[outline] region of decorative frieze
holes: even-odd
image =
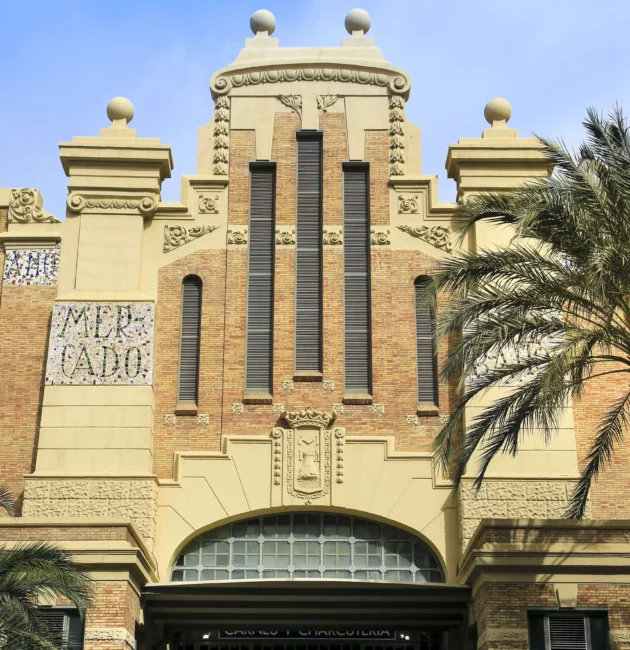
[[[419,214],[418,194],[398,194],[398,214]]]
[[[389,150],[390,176],[399,176],[405,174],[404,166],[405,160],[404,122],[405,118],[404,111],[404,99],[398,95],[392,95],[389,100]]]
[[[447,252],[451,252],[453,247],[451,239],[452,232],[450,227],[438,225],[434,226],[419,226],[399,225],[398,228],[411,236],[422,240],[432,245],[437,248],[443,249]]]
[[[229,146],[230,124],[230,101],[228,97],[219,97],[216,101],[215,105],[214,120],[213,143],[213,175],[227,175],[229,171]]]
[[[197,226],[187,229],[180,225],[170,226],[166,225],[164,228],[164,235],[163,252],[166,253],[171,251],[178,247],[190,242],[206,234],[210,233],[219,228],[218,225]]]
[[[389,238],[390,230],[378,230],[372,229],[370,241],[372,245],[390,245],[390,240]]]
[[[3,285],[22,286],[44,285],[51,286],[57,285],[57,281],[60,257],[60,251],[58,247],[36,249],[14,249],[6,250],[4,256]]]
[[[339,100],[339,95],[329,94],[324,95],[317,95],[316,101],[317,101],[317,109],[323,113],[326,113],[328,108],[335,104]]]
[[[219,195],[211,196],[203,194],[199,194],[198,201],[198,212],[201,214],[218,214],[219,210]]]
[[[284,231],[280,229],[276,229],[276,234],[275,243],[279,245],[292,245],[296,243],[295,236],[295,229],[288,230]]]
[[[52,318],[49,350],[46,371],[46,385],[152,385],[154,318],[154,303],[87,303],[58,303],[54,305]]]
[[[238,245],[242,245],[247,244],[247,237],[248,231],[245,227],[243,230],[236,230],[228,229],[227,234],[227,244]]]
[[[341,485],[344,481],[344,453],[345,433],[345,429],[341,428],[335,428],[334,433],[336,457],[336,482]]]
[[[329,230],[323,229],[323,245],[341,245],[343,242],[343,229],[335,230]]]
[[[70,193],[65,201],[70,212],[79,213],[88,210],[99,212],[104,211],[129,212],[138,212],[143,216],[147,217],[152,215],[156,212],[159,202],[157,196],[153,195],[144,196],[136,199],[126,198],[114,198],[106,197],[86,196],[76,193]]]
[[[302,95],[278,95],[277,97],[281,103],[290,108],[298,114],[301,119],[302,113]]]
[[[11,198],[9,202],[8,223],[18,223],[22,224],[31,223],[60,223],[60,221],[42,209],[38,204],[40,197],[38,190],[30,188],[11,189]]]

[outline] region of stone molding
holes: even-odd
[[[395,95],[405,98],[409,95],[411,83],[408,75],[400,70],[386,68],[382,68],[377,72],[356,66],[341,66],[331,63],[330,67],[312,67],[312,62],[306,63],[292,67],[276,67],[268,66],[265,70],[250,65],[239,68],[234,67],[230,70],[223,70],[214,74],[210,82],[210,87],[213,97],[221,97],[229,94],[232,89],[246,86],[286,82],[307,81],[316,81],[352,83],[363,85],[371,85],[386,88]]]
[[[20,188],[11,190],[11,198],[9,202],[8,219],[8,223],[18,223],[22,224],[31,223],[61,223],[59,220],[42,209],[39,204],[41,204],[41,197],[39,190],[31,188]]]
[[[86,627],[84,634],[84,639],[87,641],[124,641],[127,646],[133,650],[136,648],[134,636],[125,628],[92,628]]]
[[[72,193],[68,195],[66,202],[69,211],[73,213],[81,213],[87,211],[99,212],[104,211],[129,212],[137,212],[145,217],[151,216],[157,211],[159,203],[158,197],[154,195],[147,195],[139,198],[101,197]]]
[[[404,122],[405,118],[404,109],[405,103],[403,98],[397,95],[392,95],[389,100],[389,150],[390,176],[400,176],[405,174],[405,160]]]
[[[197,239],[206,234],[208,234],[219,228],[219,225],[197,226],[187,229],[180,225],[170,226],[166,225],[164,228],[164,234],[163,253],[169,252],[178,247]]]
[[[453,246],[451,239],[452,232],[450,227],[438,225],[434,226],[420,226],[398,225],[397,228],[413,237],[420,239],[432,245],[437,248],[443,249],[447,252],[452,252]]]
[[[229,171],[229,148],[230,126],[230,101],[228,97],[220,97],[216,99],[214,117],[213,144],[213,175],[227,175]]]
[[[527,628],[515,628],[511,629],[507,628],[488,628],[478,636],[477,648],[482,648],[486,643],[493,642],[528,642],[528,632]]]

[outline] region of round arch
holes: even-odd
[[[306,579],[375,580],[391,582],[444,583],[443,565],[432,544],[414,532],[386,519],[323,508],[311,511],[299,510],[249,513],[243,518],[230,518],[189,536],[177,549],[169,573],[169,580],[175,582],[256,579]]]

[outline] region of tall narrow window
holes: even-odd
[[[297,132],[297,246],[296,269],[296,302],[295,365],[297,373],[322,372],[322,138],[320,132]]]
[[[249,264],[247,307],[246,378],[246,391],[272,393],[273,337],[273,290],[275,231],[275,165],[267,163],[251,163],[250,170]]]
[[[433,309],[425,302],[431,281],[429,276],[419,276],[415,281],[416,337],[417,359],[417,394],[419,403],[438,405],[437,361],[435,335],[435,315]]]
[[[369,180],[369,172],[367,164],[345,164],[344,169],[344,312],[345,346],[345,391],[351,393],[371,393],[371,364],[370,265],[369,198],[368,194]]]
[[[202,281],[196,276],[187,276],[182,283],[182,302],[179,378],[178,402],[197,402],[199,378],[199,352],[200,342]]]

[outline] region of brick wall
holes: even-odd
[[[17,499],[20,507],[24,484],[23,475],[33,472],[36,457],[37,439],[40,420],[46,358],[51,314],[57,287],[41,286],[19,287],[7,286],[3,288],[0,305],[0,404],[0,482],[6,483]],[[4,511],[0,510],[0,517]]]
[[[86,614],[84,650],[130,650],[134,649],[135,627],[140,612],[139,596],[127,581],[98,581],[94,582],[94,602]]]

